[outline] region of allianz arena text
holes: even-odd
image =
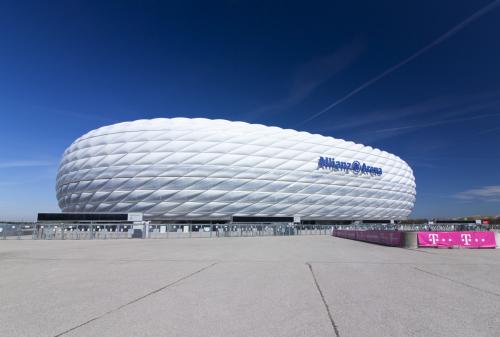
[[[178,118],[166,118],[119,123],[93,130],[74,141],[64,153],[58,173],[56,186],[58,202],[62,212],[140,212],[150,219],[225,219],[235,216],[278,217],[299,217],[312,220],[405,219],[410,214],[415,202],[416,188],[412,169],[399,157],[381,150],[348,141],[289,129],[222,120]]]

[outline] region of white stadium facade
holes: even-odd
[[[414,176],[411,168],[399,157],[381,150],[348,141],[289,129],[222,120],[178,118],[166,118],[119,123],[93,130],[74,141],[64,153],[58,173],[56,186],[58,203],[63,213],[143,213],[145,220],[229,220],[234,217],[292,217],[313,221],[383,219],[399,220],[407,218],[414,205],[416,193]]]

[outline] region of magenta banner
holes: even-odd
[[[350,239],[360,241],[375,243],[390,246],[394,246],[398,247],[402,246],[403,240],[403,233],[398,231],[385,230],[368,230],[364,231],[354,230],[332,230],[332,236]]]
[[[466,248],[495,248],[496,244],[494,232],[418,232],[418,247],[437,247],[450,248],[448,247],[458,246]]]

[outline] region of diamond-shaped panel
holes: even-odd
[[[105,126],[89,132],[78,139],[64,152],[57,177],[57,198],[61,209],[66,212],[86,211],[91,212],[114,212],[143,211],[145,215],[157,218],[183,217],[219,218],[223,216],[244,215],[263,216],[282,215],[309,218],[356,219],[404,219],[411,213],[415,200],[415,180],[411,168],[399,157],[369,146],[309,133],[254,124],[221,120],[175,118],[165,119],[140,120]],[[337,160],[348,162],[357,161],[384,169],[381,176],[317,169],[319,156],[333,157]]]

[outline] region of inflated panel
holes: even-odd
[[[411,213],[415,200],[415,181],[411,168],[400,158],[384,151],[342,140],[288,129],[222,120],[175,118],[167,119],[140,120],[105,126],[87,133],[75,141],[64,153],[57,177],[57,199],[63,212],[142,212],[147,216],[157,218],[217,218],[234,216],[299,216],[312,219],[404,219]]]

